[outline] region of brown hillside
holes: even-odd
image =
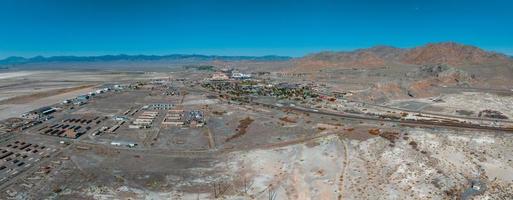
[[[405,53],[402,59],[404,63],[421,65],[430,64],[445,64],[453,66],[472,65],[477,65],[489,63],[500,62],[504,62],[508,59],[504,56],[500,54],[485,51],[479,48],[472,46],[465,45],[461,45],[456,43],[436,43],[432,44],[428,44],[424,46],[415,48],[410,50]]]
[[[370,68],[383,67],[389,65],[399,64],[408,65],[419,65],[444,64],[456,67],[470,65],[479,65],[503,63],[508,64],[513,63],[512,59],[504,55],[492,52],[488,52],[473,46],[463,45],[451,42],[445,43],[432,43],[420,47],[409,49],[404,49],[386,46],[379,46],[366,49],[361,49],[348,52],[324,52],[312,54],[296,60],[294,66],[290,71],[317,71],[329,68]]]

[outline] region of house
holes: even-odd
[[[213,74],[212,75],[211,80],[216,81],[221,81],[228,80],[229,78],[225,73],[217,72]]]
[[[156,110],[168,110],[172,108],[173,106],[173,104],[166,104],[162,103],[158,103],[156,104],[152,104],[148,105],[147,109],[148,108]]]
[[[125,116],[116,116],[115,115],[114,120],[119,121],[126,121],[129,119]]]
[[[25,113],[21,115],[22,118],[31,119],[37,119],[43,117],[52,113],[56,111],[56,109],[52,107],[42,107],[35,110]]]
[[[89,99],[90,98],[89,95],[80,95],[75,98],[78,100],[80,100],[85,101]]]
[[[231,75],[232,78],[235,79],[247,79],[251,78],[251,74],[246,74],[234,71],[233,71]]]
[[[125,141],[113,141],[112,140],[111,145],[116,146],[124,146],[132,148],[133,147],[137,146],[137,144],[133,142]]]
[[[72,104],[79,106],[85,104],[85,101],[81,101],[79,100],[77,101],[76,101]]]

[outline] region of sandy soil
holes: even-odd
[[[0,105],[0,120],[6,119],[10,117],[17,117],[21,114],[41,107],[51,105],[64,100],[72,98],[82,94],[86,94],[91,91],[93,91],[94,87],[90,86],[85,88],[62,93],[52,96],[40,98],[32,99],[32,101],[21,103],[12,102],[11,104],[4,104]]]
[[[457,115],[456,110],[465,110],[474,112],[473,116],[476,117],[479,112],[483,110],[489,109],[501,112],[507,116],[511,119],[513,118],[513,110],[507,108],[513,108],[513,96],[501,96],[494,94],[488,93],[468,92],[464,92],[459,94],[450,94],[442,96],[443,102],[436,102],[431,105],[435,107],[443,108],[444,112]]]
[[[128,194],[134,198],[142,199],[163,198],[197,199],[211,199],[213,194],[208,190],[192,192],[179,189],[188,186],[194,187],[223,180],[228,190],[218,199],[269,199],[269,194],[278,199],[292,199],[296,200],[317,199],[457,199],[470,188],[472,180],[478,180],[486,186],[486,190],[474,197],[478,199],[511,199],[513,195],[513,157],[510,153],[513,148],[513,136],[463,131],[415,129],[405,129],[394,141],[380,137],[374,137],[364,140],[349,139],[343,136],[332,135],[300,144],[276,148],[234,152],[218,157],[210,169],[224,169],[208,176],[193,176],[175,183],[171,177],[169,184],[177,184],[181,187],[163,188],[159,190],[143,189],[128,180],[125,185],[113,187],[103,186],[100,191],[97,186],[90,187],[81,194],[98,199],[104,199],[124,197]],[[205,169],[194,168],[183,171],[202,174]]]
[[[494,193],[494,190],[504,189],[512,191],[513,185],[511,173],[513,169],[512,157],[508,152],[513,149],[512,136],[508,135],[497,136],[470,132],[456,133],[452,131],[442,131],[432,132],[421,129],[412,129],[392,145],[389,141],[383,138],[372,138],[364,141],[341,139],[333,136],[317,141],[316,145],[303,144],[270,150],[262,150],[232,155],[230,165],[232,171],[245,172],[244,176],[252,176],[254,182],[251,195],[257,199],[265,198],[268,193],[263,191],[270,189],[277,193],[277,199],[436,199],[454,198],[460,196],[463,191],[469,187],[469,180],[478,179],[484,182],[490,187],[495,188],[486,191],[482,198],[500,198],[511,197],[513,192]]]
[[[0,79],[5,79],[19,77],[31,75],[37,73],[36,71],[19,71],[17,72],[10,72],[0,73]]]
[[[36,100],[48,97],[57,96],[61,94],[71,93],[75,91],[86,89],[91,89],[96,85],[84,85],[80,86],[74,87],[59,89],[53,90],[35,93],[33,94],[19,96],[7,99],[0,101],[0,104],[26,104]]]

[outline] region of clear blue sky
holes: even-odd
[[[391,45],[401,47],[412,47],[430,42],[451,41],[474,45],[487,49],[513,55],[513,0],[412,0],[306,1],[296,0],[286,1],[202,0],[164,1],[148,0],[144,1],[126,0],[2,0],[0,4],[0,58],[9,56],[62,55],[141,54],[161,54],[186,53],[228,55],[266,55],[271,54],[297,56],[322,50],[347,50],[378,45]]]

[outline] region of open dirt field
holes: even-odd
[[[444,90],[442,95],[426,98],[413,98],[383,99],[383,103],[355,101],[348,98],[327,96],[322,87],[337,88],[344,91],[356,89],[355,85],[345,85],[340,82],[317,86],[318,96],[301,95],[291,98],[271,96],[281,90],[276,87],[268,94],[262,92],[245,96],[251,89],[237,90],[233,83],[242,83],[244,87],[261,84],[263,88],[269,88],[286,79],[257,82],[230,80],[223,86],[226,91],[209,90],[203,83],[208,82],[208,72],[148,73],[139,74],[103,72],[69,72],[61,74],[62,78],[48,80],[49,72],[27,74],[1,79],[0,91],[7,93],[18,90],[25,91],[0,101],[0,118],[16,117],[23,113],[46,105],[58,108],[51,118],[3,136],[6,158],[0,161],[10,163],[4,180],[0,177],[1,188],[0,198],[34,199],[42,196],[46,198],[81,199],[326,199],[508,199],[513,198],[513,157],[509,153],[513,148],[513,136],[509,127],[502,127],[493,119],[481,120],[478,115],[481,110],[496,110],[511,118],[512,113],[503,108],[513,106],[511,96],[489,92],[461,92],[451,94]],[[59,103],[101,88],[111,89],[91,95],[84,104]],[[348,72],[350,81],[370,72],[352,70]],[[25,147],[20,144],[43,145],[52,149],[34,151],[33,147]],[[473,119],[491,124],[469,126]],[[27,151],[32,156],[21,159],[16,153]],[[454,122],[465,113],[467,122]],[[355,93],[372,90],[361,86]],[[432,117],[422,112],[439,114]],[[376,75],[375,80],[388,78]]]

